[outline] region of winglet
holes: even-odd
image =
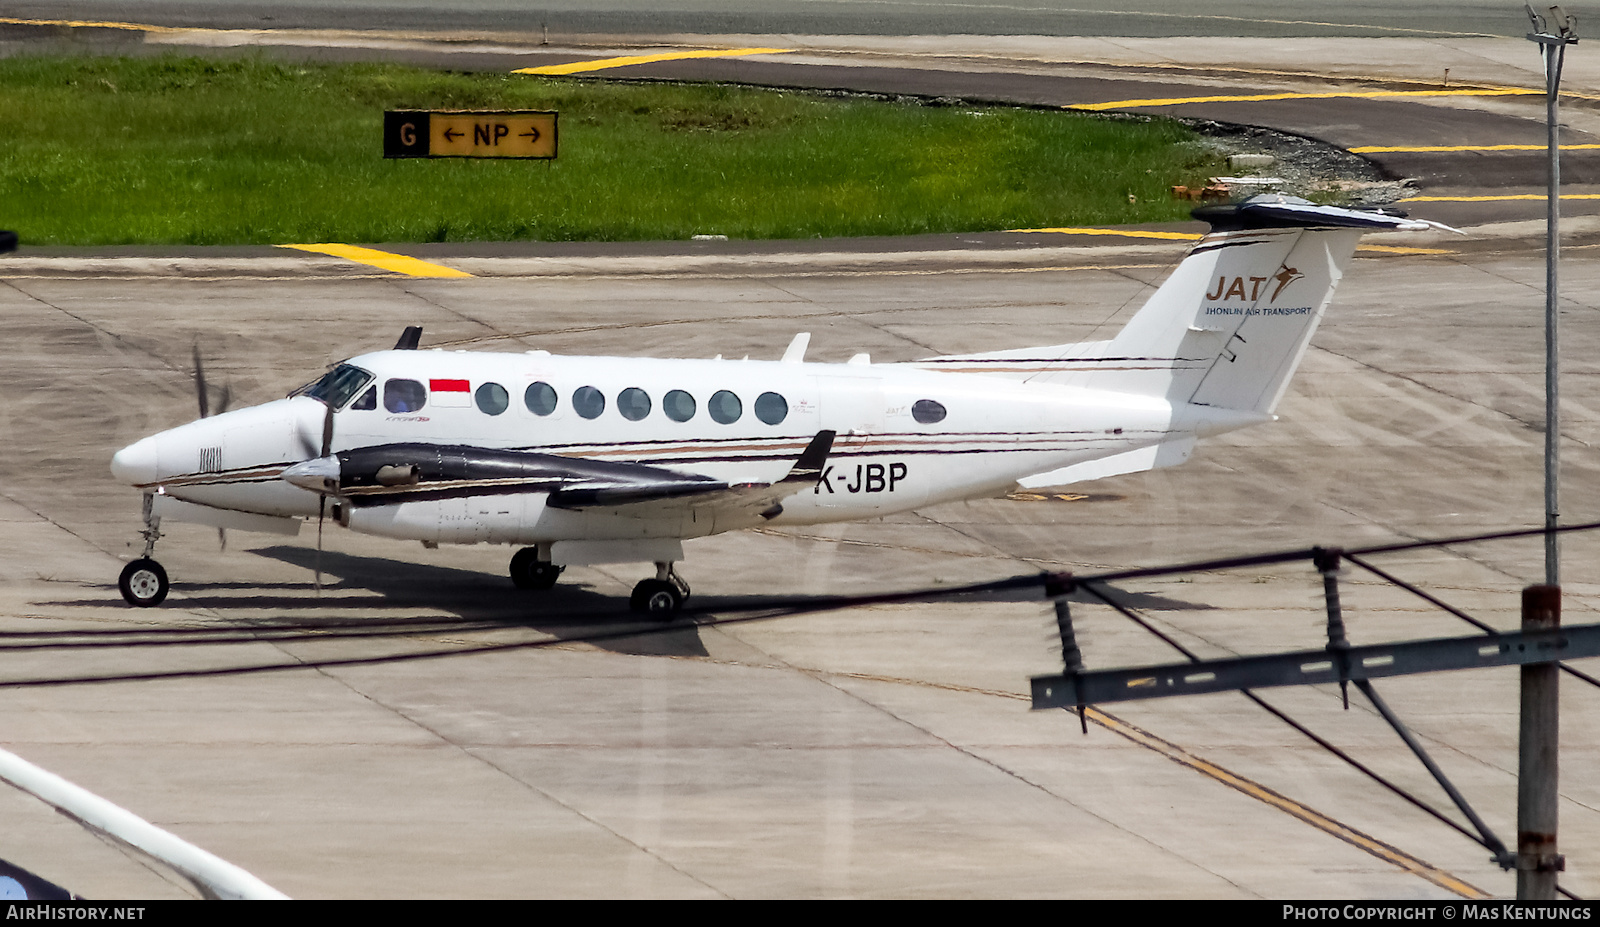
[[[394,350],[417,350],[422,332],[422,326],[407,326],[395,345]]]
[[[822,430],[811,440],[794,465],[789,473],[781,482],[802,482],[815,483],[822,473],[837,433],[832,430]]]

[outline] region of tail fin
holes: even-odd
[[[1267,414],[1275,408],[1299,363],[1364,230],[1429,229],[1436,224],[1385,214],[1317,206],[1290,197],[1257,197],[1238,204],[1198,208],[1194,214],[1213,227],[1113,340],[1094,344],[1092,354],[1040,375],[1039,379],[1167,398],[1175,404],[1190,403]]]

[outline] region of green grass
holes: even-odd
[[[1062,111],[933,105],[720,86],[609,83],[503,75],[442,73],[390,65],[293,66],[260,59],[74,58],[0,59],[0,224],[33,245],[682,239],[698,233],[750,238],[887,235],[1169,221],[1186,217],[1187,207],[1171,200],[1168,187],[1217,172],[1216,155],[1176,122],[1118,120]],[[560,112],[560,157],[554,162],[382,159],[381,128],[384,109],[553,109]]]

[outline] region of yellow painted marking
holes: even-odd
[[[1366,146],[1347,149],[1353,153],[1425,153],[1479,151],[1547,151],[1547,145],[1502,144],[1498,145],[1455,146]],[[1575,144],[1559,146],[1562,151],[1600,149],[1600,144]]]
[[[1106,229],[1063,227],[1052,228],[1014,229],[1008,231],[1019,233],[1041,233],[1110,236],[1170,240],[1199,240],[1202,234],[1155,231]]]
[[[1269,788],[1194,755],[1182,747],[1091,706],[1085,711],[1088,720],[1122,737],[1287,813],[1366,852],[1466,898],[1488,898],[1493,897],[1449,873],[1324,815]],[[1029,695],[1012,692],[866,673],[834,673],[829,675],[985,695],[1024,702],[1029,701]],[[847,541],[843,543],[882,547],[887,545]],[[781,535],[755,528],[760,533],[789,537],[788,532]],[[801,534],[804,539],[837,541]]]
[[[1456,252],[1448,249],[1442,249],[1369,245],[1359,245],[1357,251],[1364,251],[1401,254],[1451,254]]]
[[[1407,97],[1542,95],[1545,91],[1519,88],[1501,88],[1497,89],[1469,89],[1413,91],[1363,91],[1304,93],[1284,93],[1245,95],[1223,95],[1177,98],[1134,99],[1090,104],[1070,104],[1062,108],[1092,111],[1215,102],[1254,102],[1299,99],[1372,98]]]
[[[746,48],[727,50],[709,50],[674,52],[600,59],[556,65],[516,69],[511,73],[539,75],[565,75],[661,61],[729,57],[783,53],[791,50],[774,48]]]
[[[1493,897],[1487,893],[1449,873],[1327,816],[1271,789],[1192,754],[1178,745],[1167,741],[1122,720],[1093,708],[1087,708],[1088,719],[1125,738],[1292,816],[1324,832],[1462,897],[1477,899]]]
[[[1452,196],[1419,196],[1404,198],[1397,202],[1486,202],[1528,200],[1544,201],[1548,198],[1546,194],[1518,194],[1514,195]],[[1600,194],[1561,194],[1560,200],[1593,200],[1600,199]]]
[[[34,26],[59,26],[81,28],[105,28],[158,33],[173,33],[197,31],[202,32],[212,32],[221,30],[159,26],[146,24],[104,21],[52,20],[25,19],[6,17],[0,17],[0,24]]]
[[[468,273],[406,256],[378,250],[337,243],[321,243],[317,244],[285,244],[280,247],[325,254],[403,274],[421,277],[472,277]]]

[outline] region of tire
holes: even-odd
[[[546,561],[538,561],[536,548],[524,548],[516,553],[510,561],[510,575],[515,586],[521,589],[546,590],[552,588],[565,568]]]
[[[523,548],[515,553],[510,561],[509,570],[510,577],[517,588],[531,588],[528,572],[529,565],[537,560],[537,552],[535,548]]]
[[[681,606],[683,597],[677,587],[669,582],[653,579],[647,579],[639,583],[634,589],[630,598],[630,607],[633,611],[648,614],[662,620],[670,620]]]
[[[119,577],[119,589],[123,597],[130,605],[138,607],[153,607],[162,603],[168,594],[170,586],[165,570],[155,561],[147,558],[140,558],[127,564]]]

